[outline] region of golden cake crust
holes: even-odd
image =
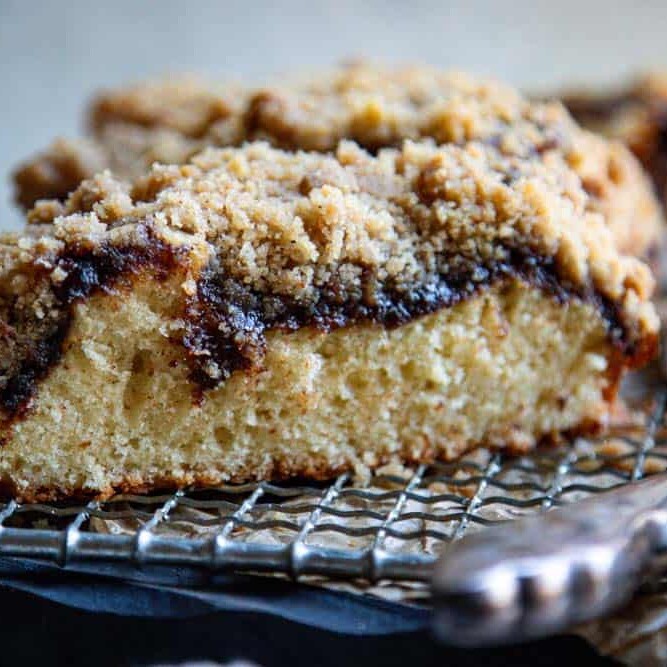
[[[372,461],[366,461],[355,471],[355,464],[349,461],[333,462],[324,455],[320,456],[310,454],[306,457],[285,456],[271,460],[268,466],[262,468],[248,467],[223,476],[217,471],[209,473],[200,470],[183,472],[179,474],[157,474],[151,475],[129,474],[123,478],[110,480],[108,484],[97,487],[85,486],[72,486],[65,483],[26,487],[18,485],[9,477],[0,478],[0,497],[17,499],[23,503],[50,502],[66,500],[87,501],[91,499],[106,500],[117,494],[143,494],[187,488],[194,489],[211,489],[222,484],[244,484],[269,480],[276,482],[299,480],[322,482],[333,479],[344,473],[357,473],[359,481],[364,481],[370,472],[391,463],[405,465],[430,464],[448,459],[442,451],[425,443],[419,447],[411,444],[382,456],[375,456]],[[584,421],[581,425],[566,432],[545,434],[537,443],[526,443],[525,437],[512,438],[512,433],[502,442],[478,443],[492,451],[500,451],[510,456],[519,456],[528,452],[534,446],[553,447],[563,443],[563,438],[570,439],[600,434],[600,422]],[[455,460],[470,450],[467,446],[454,450],[448,460]]]

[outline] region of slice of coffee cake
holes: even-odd
[[[504,153],[500,145],[527,140],[509,125],[497,140],[461,142],[438,146],[429,140],[371,153],[345,141],[331,154],[283,151],[260,142],[238,148],[208,149],[183,166],[156,166],[130,186],[106,173],[83,183],[65,203],[45,202],[34,210],[28,232],[2,240],[0,282],[2,338],[0,475],[7,491],[28,500],[169,486],[300,476],[322,478],[347,469],[361,471],[395,458],[410,462],[454,457],[473,447],[486,446],[522,451],[563,432],[587,431],[604,423],[624,369],[641,365],[655,353],[657,318],[649,300],[653,278],[641,261],[619,255],[607,224],[562,150]],[[549,138],[535,135],[539,146]]]
[[[261,139],[288,150],[334,151],[340,140],[351,139],[373,152],[387,146],[399,147],[404,140],[432,138],[436,143],[462,145],[473,140],[493,144],[504,154],[525,157],[532,151],[547,162],[554,151],[565,157],[589,193],[590,203],[602,212],[621,251],[641,256],[653,243],[660,229],[661,214],[649,184],[639,165],[621,143],[610,143],[580,129],[558,103],[530,103],[505,85],[427,67],[383,67],[359,63],[257,90],[245,90],[192,80],[142,84],[100,94],[93,102],[89,111],[90,138],[72,141],[60,140],[15,172],[16,198],[26,208],[42,197],[65,198],[84,176],[93,176],[103,164],[122,178],[132,179],[146,172],[153,162],[181,164],[205,147],[239,145],[245,141]]]

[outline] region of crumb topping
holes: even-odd
[[[174,80],[165,80],[130,86],[119,90],[102,92],[94,99],[89,112],[89,125],[95,131],[110,125],[125,124],[148,128],[159,128],[173,130],[186,137],[194,139],[201,137],[213,127],[233,120],[241,111],[240,102],[243,98],[242,88],[229,84],[224,86],[193,77],[184,77]]]
[[[109,167],[122,178],[133,180],[146,172],[152,163],[182,164],[207,147],[238,146],[245,141],[262,140],[289,150],[335,151],[340,141],[350,139],[373,153],[384,147],[399,148],[404,140],[432,139],[437,143],[464,147],[471,142],[486,143],[505,155],[548,163],[556,153],[580,178],[589,195],[590,207],[602,213],[622,249],[629,247],[630,229],[640,224],[656,229],[661,215],[649,185],[629,152],[622,145],[608,142],[581,130],[559,103],[528,101],[507,85],[423,66],[384,67],[365,63],[356,63],[254,91],[191,80],[151,83],[103,93],[91,105],[90,123],[97,147]],[[19,197],[24,203],[35,200],[40,191],[50,197],[56,188],[46,187],[37,179],[31,183],[31,174],[50,168],[59,150],[54,147],[18,172]],[[79,173],[78,164],[90,164],[86,175],[93,176],[99,165],[71,157],[64,160],[61,197],[72,190],[68,172]]]
[[[31,215],[42,223],[53,222],[55,239],[68,244],[143,243],[145,226],[165,242],[200,246],[220,271],[257,293],[285,296],[307,306],[334,295],[337,301],[372,301],[382,289],[407,294],[418,287],[464,273],[474,282],[484,283],[492,265],[511,264],[517,251],[551,261],[561,281],[582,294],[592,289],[620,306],[627,321],[653,331],[656,319],[647,301],[654,284],[646,265],[618,253],[601,214],[597,212],[576,174],[560,152],[529,158],[506,154],[495,145],[472,141],[463,146],[408,142],[400,149],[383,149],[374,157],[351,142],[341,142],[334,155],[284,151],[259,142],[236,149],[209,149],[195,156],[187,166],[156,166],[131,186],[106,173],[86,182],[59,208],[52,203],[38,205]]]
[[[37,158],[19,167],[13,175],[17,191],[17,203],[27,209],[39,199],[59,198],[77,188],[81,181],[108,167],[109,162],[107,152],[102,144],[92,139],[56,139],[50,147]]]
[[[656,72],[640,77],[631,85],[625,89],[596,95],[585,92],[572,92],[565,97],[565,103],[577,120],[586,127],[611,139],[622,142],[630,148],[652,177],[659,194],[667,198],[667,74]]]

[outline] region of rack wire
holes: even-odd
[[[350,475],[342,475],[329,484],[279,484],[265,483],[221,486],[207,489],[181,489],[166,495],[119,495],[107,501],[84,504],[20,504],[12,501],[0,506],[0,555],[53,560],[63,566],[79,561],[112,561],[138,564],[166,564],[224,570],[280,574],[298,578],[315,575],[329,579],[406,582],[427,581],[436,558],[451,541],[490,525],[551,509],[667,469],[666,387],[661,385],[644,399],[641,412],[628,415],[601,438],[580,438],[559,448],[542,449],[528,456],[511,458],[500,453],[476,452],[457,462],[405,468],[395,465],[379,470],[367,486],[356,485]]]

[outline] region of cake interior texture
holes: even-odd
[[[517,281],[496,286],[464,302],[391,330],[379,325],[360,325],[325,333],[310,328],[268,334],[265,361],[259,372],[235,373],[200,402],[194,401],[186,364],[169,338],[170,314],[177,306],[169,297],[180,293],[177,287],[138,279],[130,292],[97,296],[76,307],[75,324],[67,339],[62,361],[41,384],[34,414],[14,426],[14,437],[0,452],[0,473],[12,481],[14,494],[43,499],[98,488],[105,496],[116,490],[142,490],[157,486],[300,476],[322,478],[353,468],[361,475],[394,457],[409,461],[456,458],[473,445],[485,444],[523,452],[539,438],[598,424],[605,414],[605,395],[613,392],[619,373],[609,361],[609,344],[603,324],[590,306],[574,301],[564,308],[556,299]]]

